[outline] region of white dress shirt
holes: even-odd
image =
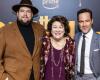
[[[92,29],[84,36],[86,36],[85,39],[86,42],[85,47],[85,65],[84,69],[85,67],[84,74],[91,74],[92,72],[91,68],[90,67],[90,60],[89,62],[90,50],[91,42],[93,34],[93,29]],[[79,73],[80,71],[80,62],[81,58],[80,60],[81,56],[81,49],[83,37],[82,38],[83,34],[82,34],[79,41],[78,48],[78,69],[77,67]]]

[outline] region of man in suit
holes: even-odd
[[[9,24],[4,27],[0,29],[0,80],[39,80],[40,61],[40,57],[41,41],[44,31],[44,27],[39,24],[35,22],[32,22],[32,18],[38,13],[38,9],[34,6],[33,6],[31,1],[29,0],[23,0],[19,3],[21,4],[14,5],[12,8],[16,13],[17,18],[16,22],[14,22],[11,24]]]
[[[75,80],[100,80],[100,35],[96,34],[92,27],[93,25],[93,20],[92,11],[89,9],[82,9],[78,11],[77,14],[77,18],[79,26],[79,28],[81,32],[78,32],[75,37],[76,47],[76,57],[75,72]]]

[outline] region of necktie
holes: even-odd
[[[85,50],[85,35],[83,35],[83,38],[81,50],[81,56],[80,67],[80,71],[81,77],[84,73],[84,62]]]

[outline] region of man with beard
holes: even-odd
[[[38,13],[38,9],[31,4],[33,3],[29,0],[23,0],[18,4],[13,6],[12,9],[16,12],[17,18],[16,22],[13,22],[13,23],[9,25],[9,24],[4,27],[0,29],[0,80],[39,80],[40,61],[40,55],[41,43],[41,39],[43,35],[44,31],[43,26],[40,25],[40,24],[33,22],[32,21],[32,17]]]

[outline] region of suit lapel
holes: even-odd
[[[93,50],[94,48],[95,50],[95,46],[94,46],[96,42],[97,38],[96,33],[93,32],[93,35],[91,43],[90,52],[91,54]]]
[[[93,67],[94,69],[93,64],[94,61],[93,60],[93,54],[94,54],[93,50],[95,49],[95,45],[97,41],[97,38],[96,33],[93,32],[93,35],[90,48],[90,57],[89,57],[91,69],[94,70]],[[93,72],[94,72],[94,71],[93,70]]]
[[[37,28],[35,24],[32,25],[32,26],[34,34],[35,39],[35,43],[33,53],[32,58],[36,53],[36,51],[38,47],[38,42],[39,38],[38,40],[39,37]]]
[[[24,40],[22,36],[16,23],[13,24],[13,28],[15,32],[16,37],[15,35],[15,37],[19,40],[18,41],[23,47],[27,52],[28,54],[27,55],[31,57],[30,53],[28,49]]]
[[[14,37],[18,37],[17,38],[19,42],[27,52],[28,54],[28,56],[32,57],[35,56],[36,54],[36,52],[38,48],[38,45],[40,47],[39,43],[40,45],[40,42],[39,39],[40,41],[39,37],[40,39],[37,27],[34,22],[32,26],[35,38],[35,43],[33,51],[33,55],[31,56],[31,55],[28,49],[24,40],[22,36],[16,23],[13,23],[13,28],[16,36]]]
[[[76,48],[76,53],[78,53],[78,48],[79,42],[81,35],[80,33],[77,37],[76,42],[76,46],[77,50]]]
[[[76,49],[76,53],[75,66],[75,74],[77,74],[77,69],[78,57],[78,46],[81,35],[81,33],[80,33],[76,35],[75,40],[75,49],[76,47],[75,51]]]
[[[76,63],[78,59],[77,55],[78,57],[78,47],[80,38],[82,34],[80,32],[76,37],[75,41],[76,47],[75,45],[76,49]]]

